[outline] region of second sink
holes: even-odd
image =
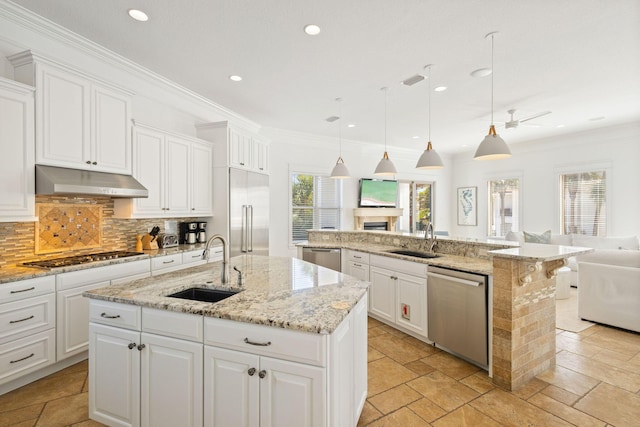
[[[168,295],[166,296],[168,297],[186,299],[204,302],[218,302],[236,294],[241,291],[222,290],[194,287]]]
[[[393,250],[387,251],[387,252],[395,254],[415,257],[420,258],[435,258],[439,256],[439,255],[432,253],[407,250],[397,249],[399,250]]]

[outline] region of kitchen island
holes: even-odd
[[[367,365],[366,339],[367,283],[297,259],[243,255],[230,259],[230,285],[220,283],[222,263],[213,263],[119,285],[87,291],[84,295],[90,298],[89,395],[90,417],[107,425],[290,425],[329,426],[356,425],[366,397]],[[166,295],[194,287],[241,291],[217,303],[175,298]],[[243,285],[238,286],[236,269],[243,273]]]

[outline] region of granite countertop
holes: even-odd
[[[189,313],[243,322],[330,335],[367,291],[369,283],[295,258],[248,255],[232,257],[228,265],[230,282],[227,286],[221,283],[222,262],[211,263],[114,286],[110,286],[88,291],[82,294],[90,298],[178,312]],[[167,297],[167,295],[193,287],[202,287],[220,289],[243,290],[237,294],[217,303],[212,303]],[[233,269],[234,265],[245,274],[245,284],[239,288],[236,284],[237,274]]]
[[[488,253],[496,257],[514,259],[531,262],[550,261],[567,258],[572,256],[589,253],[595,250],[591,248],[555,245],[530,243],[524,243],[519,247],[490,251]]]
[[[388,246],[363,243],[351,243],[329,244],[317,243],[307,244],[299,244],[303,247],[322,248],[339,248],[352,250],[399,259],[436,266],[480,274],[489,276],[493,274],[493,265],[491,260],[482,258],[461,256],[437,253],[438,258],[422,258],[391,253],[387,251],[402,249],[396,246]]]

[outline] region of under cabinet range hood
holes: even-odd
[[[40,165],[35,165],[36,179],[36,194],[59,195],[82,195],[105,196],[124,198],[148,198],[148,190],[134,178],[128,175],[92,171]]]

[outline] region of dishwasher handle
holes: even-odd
[[[436,278],[442,279],[459,283],[464,285],[477,287],[483,284],[483,282],[477,281],[468,280],[447,275],[440,274],[436,273],[428,272],[428,276]]]
[[[304,251],[308,252],[312,252],[331,253],[335,253],[340,251],[340,249],[330,248],[305,248]]]

